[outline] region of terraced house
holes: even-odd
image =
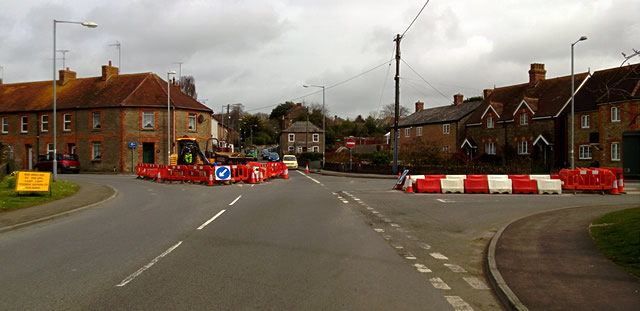
[[[118,68],[108,65],[102,66],[102,76],[76,79],[76,72],[61,69],[57,83],[57,152],[78,154],[82,171],[133,171],[138,162],[166,164],[169,134],[172,139],[185,135],[197,138],[202,144],[211,134],[211,109],[182,93],[176,85],[170,86],[170,100],[168,104],[168,83],[153,73],[119,74]],[[0,83],[0,141],[9,145],[17,169],[31,169],[38,156],[53,152],[53,80],[4,84]],[[172,127],[167,127],[170,118]]]

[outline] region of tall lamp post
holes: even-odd
[[[311,87],[322,88],[322,96],[323,98],[322,103],[323,101],[322,108],[322,129],[323,133],[322,152],[322,168],[324,168],[325,164],[326,135],[325,124],[325,118],[326,120],[325,111],[325,86],[313,85],[305,84],[302,86],[306,88]]]
[[[91,28],[95,28],[98,26],[96,23],[92,22],[59,21],[54,19],[53,22],[53,137],[54,141],[53,160],[53,164],[52,173],[54,182],[57,178],[57,132],[56,115],[57,111],[56,102],[57,97],[56,84],[56,27],[57,23],[62,23],[79,24],[86,27]]]
[[[167,152],[168,152],[166,165],[170,165],[171,145],[171,137],[170,130],[171,126],[170,101],[170,75],[174,75],[177,73],[174,71],[168,71],[167,74],[167,87],[168,85],[167,92],[167,137],[168,135],[167,142]]]
[[[572,170],[575,169],[575,165],[574,142],[574,91],[574,45],[581,41],[587,40],[587,36],[581,36],[578,40],[571,44],[571,146],[570,151],[571,157],[570,162]]]

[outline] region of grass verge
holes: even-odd
[[[78,184],[63,180],[51,181],[51,197],[48,192],[44,193],[37,192],[31,193],[21,192],[19,196],[15,191],[15,176],[6,176],[0,183],[0,212],[4,212],[28,207],[67,197],[77,192],[79,188]]]
[[[607,214],[593,221],[590,231],[595,242],[605,256],[624,268],[627,271],[640,278],[640,208],[633,208]]]

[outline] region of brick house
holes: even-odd
[[[118,74],[118,68],[108,65],[102,66],[101,77],[76,78],[76,73],[68,70],[60,70],[57,82],[57,152],[62,153],[78,154],[82,171],[133,171],[138,162],[166,164],[168,148],[167,143],[167,82],[152,73]],[[0,141],[9,145],[16,164],[16,169],[31,169],[38,156],[53,152],[53,81],[39,81],[7,84],[0,84]],[[211,116],[212,110],[181,92],[178,87],[172,85],[170,95],[172,127],[169,131],[172,138],[186,135],[197,138],[202,144],[210,135]],[[129,148],[129,142],[137,142],[137,149]]]
[[[475,110],[482,102],[482,100],[474,100],[463,102],[463,94],[456,94],[452,105],[432,108],[424,109],[424,102],[415,102],[415,112],[399,122],[398,126],[400,134],[399,141],[399,151],[409,150],[414,146],[424,143],[433,144],[441,148],[443,154],[452,154],[457,152],[465,137],[465,122]]]
[[[505,162],[523,158],[532,159],[535,170],[548,171],[555,167],[562,167],[568,165],[567,132],[567,119],[562,113],[570,109],[571,76],[565,76],[546,80],[546,71],[543,64],[533,63],[529,71],[529,82],[527,83],[485,90],[483,102],[471,115],[466,124],[466,137],[462,147],[470,153],[477,149],[477,155],[487,155],[501,157]],[[588,73],[575,74],[576,91],[580,90],[588,77]]]
[[[280,147],[283,154],[292,154],[306,152],[322,152],[323,148],[323,137],[324,133],[320,128],[308,121],[297,121],[282,130],[280,137]]]
[[[601,166],[620,168],[625,168],[625,175],[640,177],[640,64],[636,64],[593,72],[590,78],[575,96],[575,130],[575,167],[584,167],[596,162]],[[569,113],[566,118],[571,118]],[[568,126],[567,131],[571,131]]]

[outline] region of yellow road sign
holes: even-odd
[[[50,188],[51,172],[35,172],[19,171],[17,176],[16,185],[16,192],[49,192]]]

